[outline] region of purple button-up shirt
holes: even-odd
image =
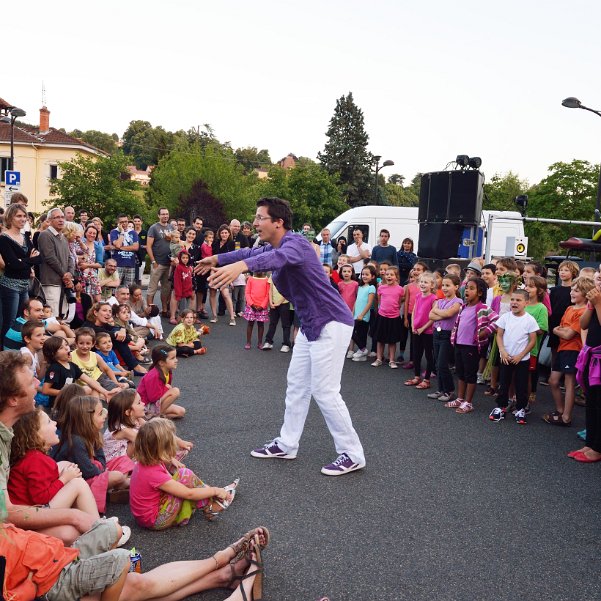
[[[353,316],[340,295],[331,285],[318,259],[313,245],[300,235],[288,230],[281,240],[279,248],[275,248],[270,245],[254,248],[246,248],[219,255],[218,262],[219,266],[230,264],[241,260],[245,261],[250,271],[272,271],[273,281],[279,292],[292,303],[299,316],[303,332],[310,342],[318,339],[324,326],[331,321],[336,321],[350,326],[354,325]]]

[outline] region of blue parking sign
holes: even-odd
[[[15,171],[5,170],[5,185],[8,186],[20,187],[21,179],[21,175],[19,171]]]

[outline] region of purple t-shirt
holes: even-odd
[[[434,322],[434,328],[444,330],[451,331],[455,323],[457,317],[457,313],[451,317],[444,319],[439,320]],[[462,305],[463,303],[462,299],[458,297],[456,297],[449,299],[445,298],[437,300],[437,307],[441,310],[446,310],[450,308],[455,304]]]
[[[148,528],[152,528],[155,524],[159,509],[159,505],[162,492],[159,487],[173,478],[162,463],[157,465],[147,466],[136,463],[131,476],[130,485],[130,506],[132,514],[140,526]]]
[[[477,313],[478,305],[466,305],[462,310],[456,337],[456,344],[474,346],[476,346],[477,328]]]
[[[280,241],[280,245],[277,249],[268,244],[255,248],[246,248],[218,255],[218,265],[222,266],[244,260],[250,271],[272,271],[272,280],[281,295],[290,301],[298,314],[303,332],[310,342],[318,339],[324,326],[331,321],[336,321],[350,326],[354,325],[353,315],[339,293],[333,288],[323,270],[312,244],[301,235],[287,231]]]

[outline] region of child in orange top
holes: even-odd
[[[573,304],[567,308],[561,320],[560,325],[554,328],[553,332],[560,340],[549,381],[556,408],[554,412],[544,415],[543,419],[549,424],[561,426],[570,426],[575,397],[575,381],[576,369],[575,364],[583,343],[580,319],[586,308],[586,294],[595,287],[592,279],[580,277],[572,284],[570,296]],[[560,381],[563,373],[565,381],[565,400],[561,398]]]
[[[246,305],[243,316],[248,321],[245,349],[250,351],[252,334],[255,320],[258,324],[258,349],[262,348],[264,329],[264,323],[269,320],[269,281],[264,272],[255,272],[247,280],[245,293]]]

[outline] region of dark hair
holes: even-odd
[[[527,286],[529,281],[537,290],[537,300],[542,301],[545,295],[547,288],[547,280],[543,277],[536,275],[532,276],[526,278],[526,284]]]
[[[161,211],[165,211],[169,212],[169,209],[166,207],[159,207],[157,213],[160,216]]]
[[[66,343],[66,339],[58,336],[53,335],[46,339],[43,345],[43,353],[44,357],[48,363],[53,363],[55,360],[55,356],[59,349]]]
[[[27,338],[31,338],[35,329],[40,328],[45,328],[43,321],[34,320],[30,320],[23,324],[21,332],[23,341]]]
[[[461,285],[461,281],[459,277],[457,275],[453,274],[444,274],[443,276],[443,280],[446,279],[450,280],[454,285],[458,287]]]
[[[283,199],[276,197],[265,197],[258,200],[256,204],[257,207],[265,206],[272,221],[279,219],[283,220],[283,225],[284,229],[289,230],[292,228],[292,211],[289,202]]]
[[[84,336],[89,336],[92,340],[94,344],[96,339],[96,334],[94,330],[92,328],[86,327],[80,327],[76,332],[75,339],[76,343],[80,338]]]
[[[366,269],[371,273],[372,279],[367,285],[376,285],[377,275],[376,269],[373,265],[369,264],[363,266],[361,272]]]
[[[188,226],[186,230],[185,229],[185,234],[186,234],[191,231],[198,235],[198,233],[196,229],[192,226]]]
[[[62,423],[64,419],[65,408],[73,398],[80,396],[85,396],[85,391],[84,387],[76,383],[72,383],[65,386],[58,394],[55,398],[51,412],[51,416],[57,423],[58,428],[62,430]]]
[[[472,277],[467,280],[466,285],[467,287],[467,283],[471,282],[475,283],[477,288],[479,300],[480,302],[485,303],[488,289],[486,282],[482,278],[478,277]]]
[[[61,429],[60,442],[57,449],[57,454],[65,444],[70,452],[73,447],[73,442],[74,436],[79,436],[83,442],[90,458],[94,456],[96,450],[102,448],[102,437],[100,432],[94,424],[92,415],[93,415],[100,400],[92,396],[74,396],[64,408],[63,417],[61,425]]]
[[[401,251],[403,251],[403,250],[402,246],[407,242],[411,243],[411,251],[409,252],[413,252],[414,248],[414,243],[412,239],[408,237],[404,239],[403,240],[401,244]]]
[[[512,295],[516,294],[520,295],[527,301],[529,300],[529,296],[528,291],[522,288],[519,288],[511,292]]]
[[[546,277],[546,269],[543,264],[537,261],[529,261],[527,265],[531,265],[533,267],[535,275],[543,277],[543,278]]]
[[[393,264],[388,260],[383,260],[378,263],[379,266],[386,265],[390,267]]]
[[[132,407],[137,393],[135,389],[125,389],[116,394],[111,400],[108,406],[108,410],[107,429],[111,432],[118,430],[123,426],[131,428],[136,427],[132,419],[124,413]]]
[[[380,230],[380,236],[383,233],[388,234],[389,237],[390,235],[390,234],[389,230],[383,228],[383,229]]]
[[[10,465],[13,466],[31,450],[37,450],[46,453],[47,451],[46,445],[39,432],[40,428],[40,420],[41,409],[36,407],[33,411],[21,416],[17,422],[13,426],[14,435],[11,442],[10,459]]]
[[[232,238],[231,230],[227,224],[222,224],[218,229],[217,235],[216,237],[218,242],[220,242],[220,235],[222,231],[227,231],[229,235],[228,240],[231,240]]]
[[[31,303],[34,301],[40,302],[44,306],[40,298],[33,296],[24,301],[21,308],[21,316],[25,317],[24,316],[24,312],[26,309],[30,311],[31,307]]]
[[[117,215],[117,220],[125,218],[129,220],[129,218],[127,214],[121,213]]]
[[[414,263],[413,267],[417,266],[415,265],[419,265],[425,270],[423,271],[428,271],[430,270],[429,267],[426,262],[422,261],[423,260],[419,260]]]
[[[165,361],[170,353],[175,351],[175,348],[165,343],[161,343],[153,347],[151,353],[152,366],[151,369],[153,368],[157,369],[160,378],[163,383],[165,383],[165,377],[163,371],[159,365],[160,361]]]
[[[21,387],[20,383],[17,379],[17,374],[19,370],[25,367],[30,368],[29,358],[17,351],[0,351],[0,411],[4,409],[4,405],[9,398],[16,396],[21,392]]]
[[[494,275],[496,272],[496,266],[494,263],[490,263],[485,265],[482,267],[482,270],[487,269],[491,271]]]
[[[128,304],[122,303],[124,304],[113,304],[112,307],[112,311],[113,317],[117,317],[120,311],[124,308],[128,309],[131,314],[131,309]]]

